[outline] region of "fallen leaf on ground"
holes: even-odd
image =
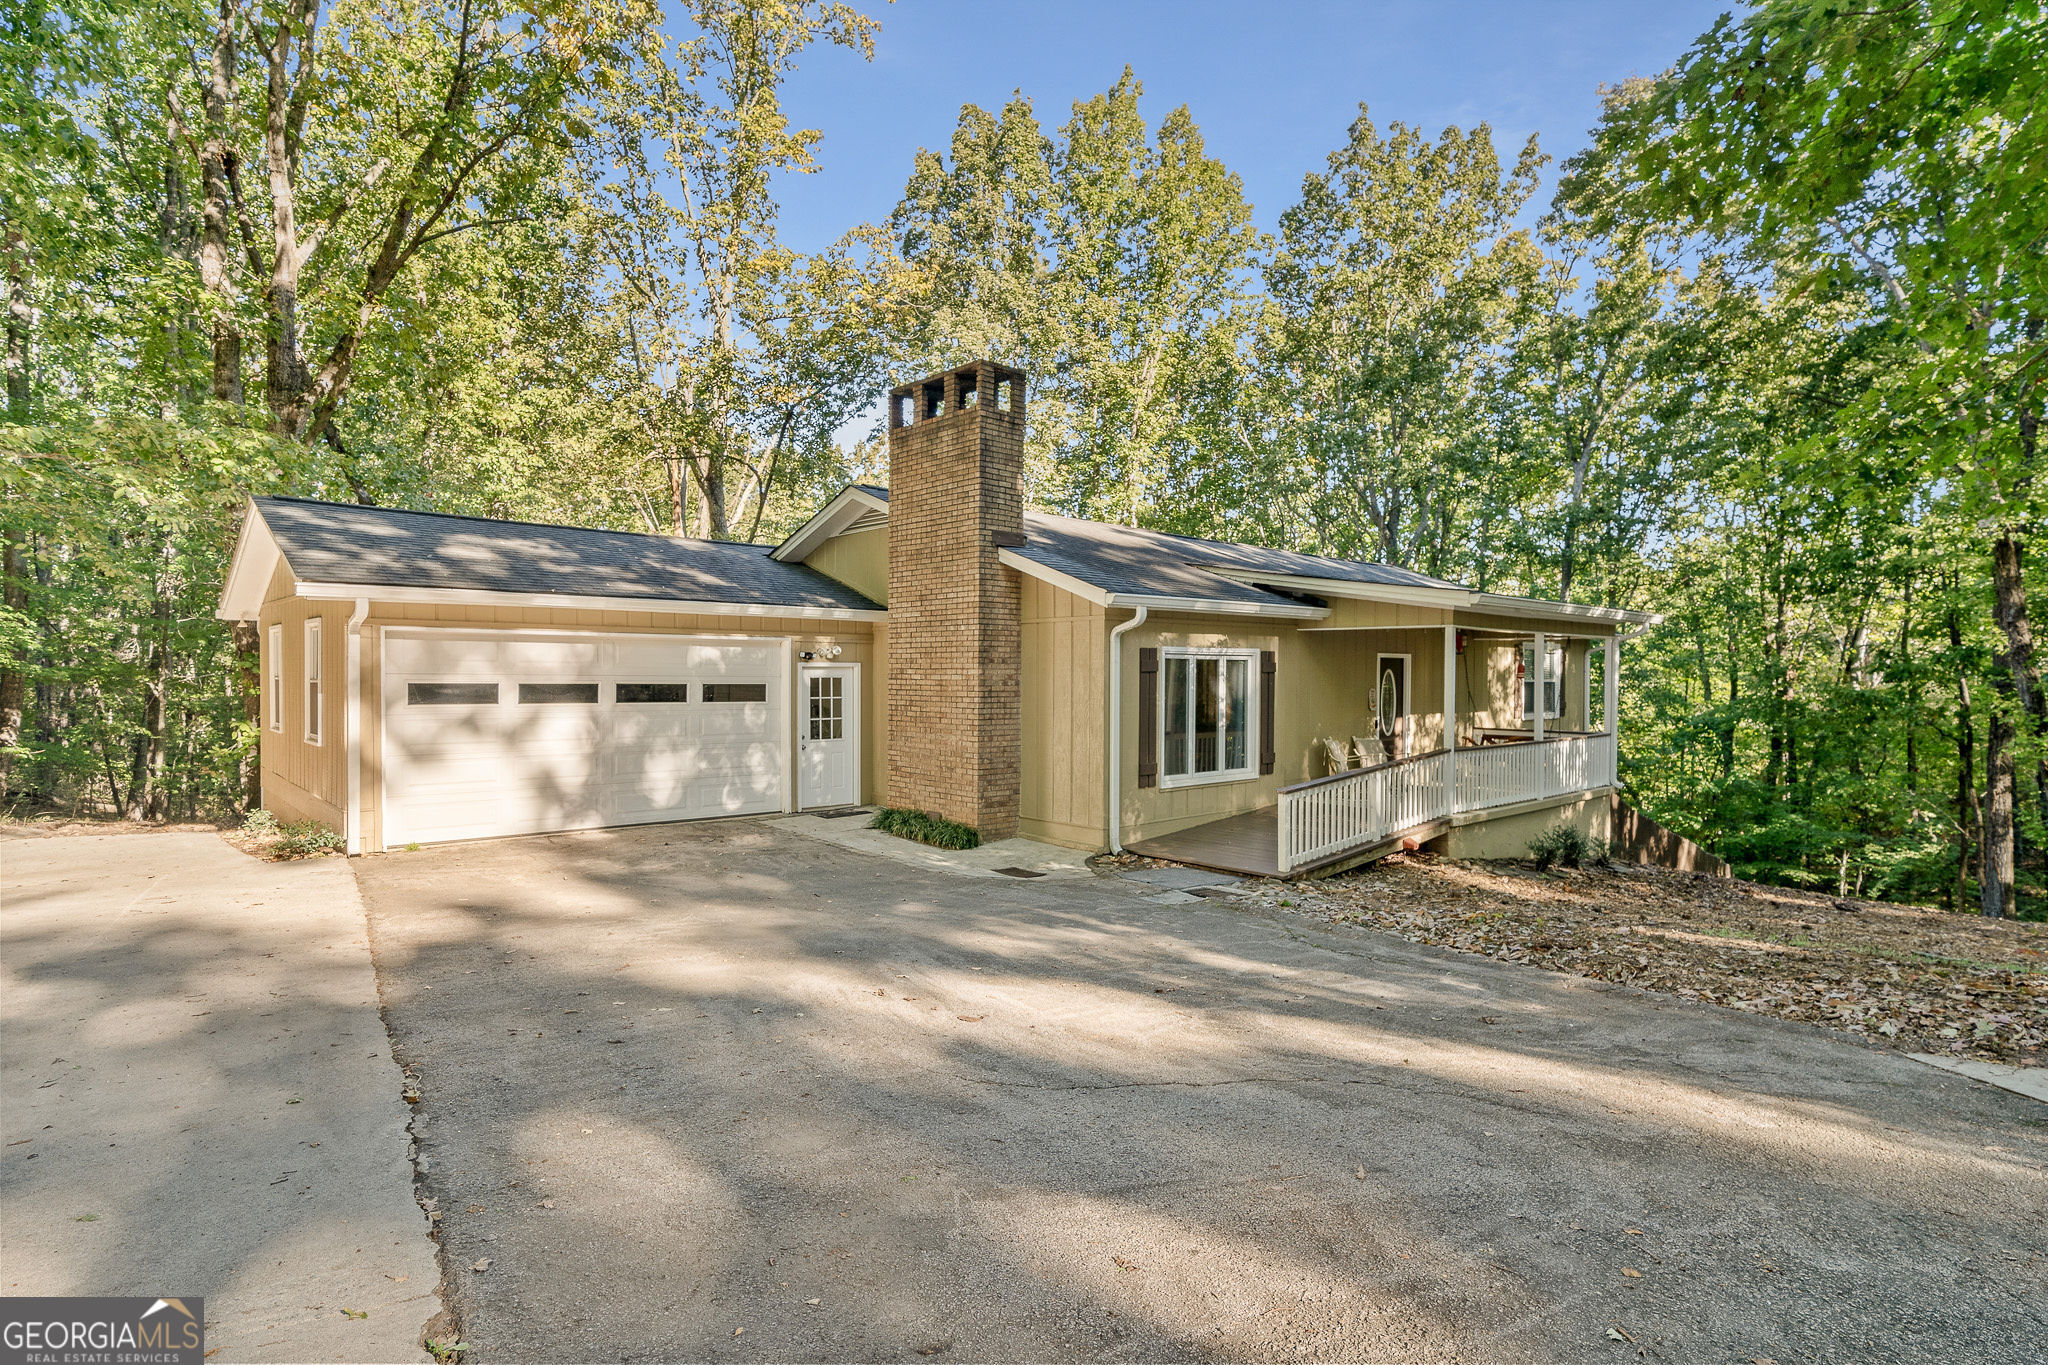
[[[956,1018],[965,1022],[980,1022],[986,1017],[982,1015],[962,1015],[957,1015]]]
[[[483,1273],[487,1271],[491,1264],[491,1258],[481,1258],[474,1263],[471,1268],[474,1273]]]
[[[1257,894],[1267,904],[1325,922],[1359,925],[1417,942],[1666,993],[1689,1001],[1827,1026],[1873,1044],[2026,1065],[2048,1063],[2048,926],[1883,902],[1851,902],[1823,893],[1637,866],[1595,870],[1556,869],[1540,879],[1516,862],[1484,863],[1405,852],[1339,877]]]
[[[1622,1275],[1632,1278],[1642,1278],[1642,1272],[1633,1268],[1623,1268]]]

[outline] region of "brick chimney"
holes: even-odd
[[[1025,375],[1020,371],[983,361],[892,390],[889,407],[888,790],[891,805],[922,810],[973,826],[989,841],[1016,834],[1019,815],[1020,606],[1018,576],[998,563],[999,547],[1021,545]]]

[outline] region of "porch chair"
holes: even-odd
[[[1339,739],[1324,737],[1317,742],[1323,753],[1324,760],[1330,775],[1348,771],[1354,766],[1350,760],[1350,752],[1346,745]]]

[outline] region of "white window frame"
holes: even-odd
[[[313,617],[306,621],[304,627],[304,656],[302,663],[305,680],[304,693],[305,714],[304,721],[304,737],[308,744],[319,746],[323,743],[322,709],[324,702],[324,688],[321,617]]]
[[[1160,653],[1158,713],[1158,732],[1155,738],[1155,751],[1159,757],[1159,787],[1166,789],[1255,780],[1259,778],[1260,653],[1258,649],[1179,647],[1162,647]],[[1177,775],[1166,774],[1166,750],[1168,679],[1169,660],[1194,659],[1243,660],[1246,665],[1246,764],[1242,767],[1202,773],[1193,772]],[[1192,769],[1194,691],[1192,681],[1188,692],[1190,752],[1189,762]],[[1227,687],[1228,668],[1218,667],[1218,687]],[[1219,751],[1223,738],[1219,732]]]
[[[1544,679],[1549,701],[1544,713],[1544,720],[1562,719],[1564,712],[1564,677],[1566,653],[1564,644],[1546,644],[1546,652],[1556,664]],[[1537,679],[1535,673],[1534,643],[1530,642],[1517,647],[1522,670],[1517,692],[1518,713],[1523,720],[1531,719],[1531,704]]]
[[[283,627],[279,624],[272,624],[267,631],[268,657],[266,662],[267,676],[267,716],[269,730],[282,734],[284,727],[284,680],[282,650],[283,646]]]

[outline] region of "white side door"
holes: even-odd
[[[798,808],[809,809],[857,804],[860,799],[859,671],[857,665],[804,666],[800,669],[797,724],[799,753]]]

